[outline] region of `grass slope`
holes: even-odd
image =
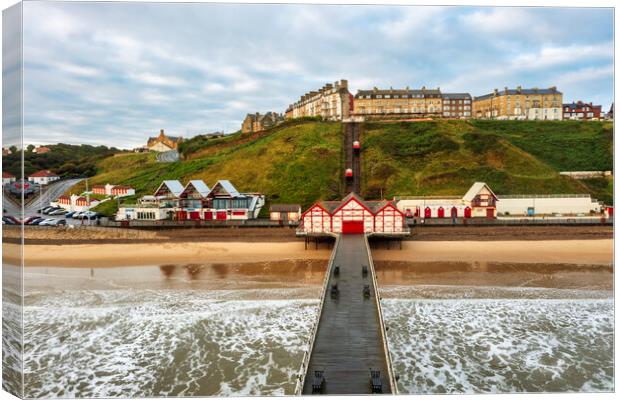
[[[612,142],[613,132],[612,123],[602,122],[552,121],[452,121],[438,120],[412,123],[380,123],[366,124],[363,143],[363,185],[366,196],[377,197],[383,192],[387,197],[394,195],[461,195],[475,181],[486,181],[498,194],[591,193],[604,201],[610,201],[613,194],[610,180],[604,179],[577,181],[559,175],[559,171],[590,170],[613,170]]]
[[[248,141],[238,134],[236,139],[226,138],[210,141],[208,152],[203,149],[196,150],[202,153],[201,158],[190,154],[187,160],[170,163],[157,163],[154,154],[124,154],[107,158],[98,164],[99,173],[89,180],[89,185],[109,183],[130,185],[135,188],[138,195],[151,194],[164,179],[180,179],[184,185],[189,179],[202,179],[210,186],[220,179],[228,179],[241,191],[258,191],[265,194],[270,202],[293,202],[307,206],[318,199],[334,199],[339,197],[340,179],[341,124],[325,122],[312,122],[288,125],[274,129],[252,141]],[[84,189],[84,183],[70,190],[74,193]],[[210,147],[218,147],[214,152]]]
[[[362,182],[363,194],[366,198],[390,197],[394,195],[462,195],[474,181],[485,181],[499,194],[590,193],[598,199],[611,203],[613,192],[612,180],[600,178],[578,181],[558,175],[561,170],[611,170],[613,165],[612,148],[612,124],[607,122],[539,121],[460,121],[438,120],[418,122],[366,123],[363,130]],[[178,179],[185,183],[190,179],[202,179],[211,186],[219,179],[229,179],[240,191],[258,191],[266,194],[268,202],[286,202],[299,203],[306,207],[319,199],[326,200],[340,198],[342,168],[341,164],[342,128],[338,122],[297,121],[251,137],[240,134],[193,143],[184,152],[185,160],[173,163],[157,163],[154,154],[122,154],[102,160],[97,164],[98,174],[89,180],[89,185],[109,183],[133,185],[138,196],[152,193],[164,179]],[[112,212],[116,202],[105,203],[106,213]],[[84,188],[72,188],[74,193]]]

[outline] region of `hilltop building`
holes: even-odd
[[[149,151],[163,152],[173,150],[178,150],[178,145],[183,141],[182,137],[166,136],[163,129],[161,129],[159,135],[156,137],[149,137],[146,147],[147,147]]]
[[[2,184],[3,186],[9,184],[16,181],[16,177],[13,175],[5,171],[3,171],[2,174]]]
[[[588,103],[585,103],[581,101],[563,104],[563,119],[578,120],[597,120],[601,119],[602,105],[593,105],[592,102]]]
[[[605,119],[609,120],[613,120],[614,108],[614,103],[612,103],[610,107],[610,109],[607,114],[606,113]]]
[[[48,147],[44,146],[36,146],[33,151],[34,153],[39,154],[43,154],[48,153],[52,150]]]
[[[280,114],[273,112],[269,112],[262,114],[258,113],[252,114],[247,114],[245,118],[242,123],[242,128],[241,126],[242,133],[249,133],[260,132],[273,127],[282,122],[284,118]]]
[[[472,96],[468,93],[442,93],[442,112],[444,118],[471,118],[472,114]]]
[[[405,226],[405,215],[392,202],[384,200],[380,201],[365,201],[358,195],[352,192],[341,201],[325,201],[317,202],[302,214],[299,226],[298,233],[306,235],[311,234],[354,234],[365,233],[370,234],[374,233],[385,234],[404,234],[409,233]]]
[[[442,97],[440,89],[427,89],[425,86],[418,90],[413,90],[408,88],[402,89],[379,89],[375,87],[371,90],[359,90],[355,96],[354,110],[353,114],[368,119],[390,117],[408,117],[413,118],[438,117],[442,117]]]
[[[54,173],[49,170],[42,170],[32,174],[28,177],[28,181],[41,185],[46,185],[50,183],[60,179],[58,175]]]
[[[294,118],[319,116],[325,120],[340,121],[349,117],[353,106],[353,96],[349,93],[347,80],[342,79],[334,84],[328,83],[317,91],[312,91],[303,95],[296,103],[290,105],[285,113],[286,118]]]
[[[547,89],[524,89],[519,86],[515,89],[508,89],[506,86],[502,92],[496,89],[491,93],[474,98],[473,110],[475,118],[489,119],[558,120],[562,120],[562,93],[558,91],[556,87],[551,87]]]

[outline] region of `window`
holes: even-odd
[[[385,95],[386,100],[387,99],[391,98],[391,95]]]
[[[400,98],[400,96],[398,95],[394,95],[393,98],[396,99]]]

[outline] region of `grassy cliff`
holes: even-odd
[[[474,181],[486,181],[496,193],[505,194],[590,193],[602,200],[610,201],[613,193],[610,180],[604,178],[581,181],[573,180],[559,175],[559,171],[592,170],[613,170],[613,124],[606,122],[549,121],[438,121],[411,123],[375,123],[365,125],[363,147],[363,186],[367,195],[375,197],[382,192],[389,196],[401,194],[448,195],[462,195]]]
[[[437,120],[421,122],[368,123],[363,127],[362,184],[364,195],[369,198],[398,195],[462,195],[474,181],[486,181],[499,194],[536,193],[589,193],[602,200],[611,201],[613,192],[611,180],[602,178],[579,181],[560,176],[559,171],[582,170],[611,170],[613,165],[612,151],[613,125],[607,122],[537,121],[460,121]],[[311,121],[297,121],[251,137],[238,133],[221,139],[197,140],[186,145],[182,161],[163,164],[156,162],[154,154],[122,154],[106,158],[97,164],[97,175],[89,180],[89,185],[106,183],[129,184],[136,188],[138,195],[152,193],[163,179],[179,179],[184,183],[191,179],[202,179],[211,186],[219,179],[230,179],[240,191],[259,191],[265,194],[270,202],[295,202],[307,206],[319,199],[334,199],[340,197],[342,169],[341,162],[342,128],[340,123]],[[71,189],[75,193],[84,187]]]

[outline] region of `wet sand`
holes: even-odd
[[[611,265],[613,261],[613,239],[600,239],[598,240],[558,240],[524,241],[461,241],[403,242],[402,250],[392,249],[393,250],[377,249],[372,250],[373,260],[378,261],[400,261],[423,262],[445,261],[464,262],[481,262],[540,263],[593,264],[604,264]]]
[[[304,242],[252,243],[232,242],[191,243],[145,243],[123,244],[90,244],[68,245],[28,245],[24,246],[25,266],[105,267],[122,266],[203,263],[235,263],[314,259],[319,260],[328,260],[332,250],[324,247],[317,250],[304,250]],[[19,263],[9,255],[3,257],[5,262],[11,264]],[[6,244],[4,246],[18,246]]]
[[[612,265],[568,264],[473,262],[426,262],[380,261],[375,263],[379,284],[385,290],[386,297],[410,297],[401,290],[392,290],[401,287],[410,288],[414,286],[425,287],[429,291],[434,290],[435,295],[440,295],[444,287],[458,288],[463,287],[483,289],[483,287],[502,288],[542,288],[565,289],[595,291],[606,291],[605,297],[613,294],[613,269]],[[410,291],[412,295],[421,295],[419,291]],[[480,291],[480,294],[489,295]]]
[[[26,266],[51,266],[92,267],[203,263],[254,262],[315,259],[328,260],[332,251],[325,246],[316,250],[304,250],[304,244],[300,242],[254,242],[250,243],[236,242],[183,242],[179,243],[90,244],[50,245],[26,245],[24,249]],[[505,241],[419,242],[404,242],[402,250],[393,250],[376,249],[372,250],[373,260],[378,261],[434,262],[439,261],[462,262],[554,263],[575,264],[600,264],[611,265],[613,261],[613,239],[608,239],[594,240]],[[18,245],[4,244],[5,248],[4,262],[10,264],[19,264],[14,255]]]

